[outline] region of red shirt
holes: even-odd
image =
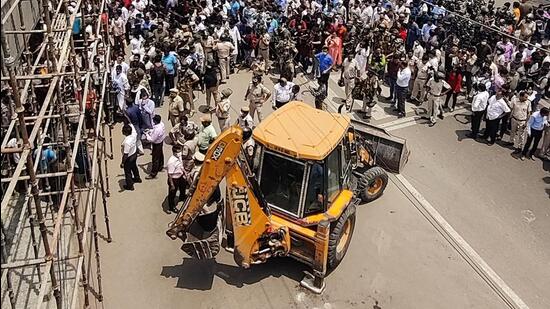
[[[400,38],[401,38],[405,41],[406,41],[407,35],[407,29],[405,28],[401,28],[399,34]]]
[[[448,83],[450,86],[453,92],[457,93],[461,91],[462,76],[460,72],[455,71],[451,71],[450,75],[449,73]]]

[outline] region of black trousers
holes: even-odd
[[[532,128],[531,129],[531,134],[528,136],[521,155],[526,156],[527,154],[532,157],[535,153],[538,147],[538,145],[541,139],[543,134],[543,130],[536,130]],[[531,146],[532,142],[533,144],[531,148]],[[531,150],[529,151],[530,146]]]
[[[167,74],[165,78],[165,90],[164,88],[165,95],[169,95],[170,89],[174,88],[175,86],[174,81],[175,83],[175,75],[173,74]]]
[[[397,107],[400,113],[405,113],[405,104],[406,98],[408,91],[408,87],[402,87],[397,85],[395,86],[395,90],[397,101]]]
[[[287,102],[275,101],[275,104],[276,108],[279,108],[283,106],[289,102]]]
[[[137,151],[132,155],[128,156],[123,166],[126,184],[129,188],[133,188],[134,184],[134,180],[136,180],[140,179],[139,171],[137,165]]]
[[[485,138],[489,138],[489,143],[494,143],[496,140],[497,132],[499,128],[500,118],[496,118],[498,119],[491,120],[487,119],[486,124],[486,129],[485,133],[483,137]]]
[[[330,71],[326,73],[322,73],[318,79],[318,83],[321,84],[325,85],[325,96],[327,96],[328,92],[328,83],[330,75]]]
[[[173,179],[174,186],[173,190],[169,185],[168,202],[169,206],[169,210],[174,210],[176,209],[176,205],[175,198],[179,190],[179,199],[177,200],[181,201],[184,200],[187,183],[183,177]]]
[[[475,138],[477,137],[479,132],[480,126],[483,116],[485,112],[483,111],[474,111],[472,115],[471,124],[471,129],[473,137]]]
[[[157,144],[152,144],[152,160],[150,174],[151,177],[155,177],[158,173],[160,171],[163,169],[164,163],[163,144],[162,142]]]
[[[155,103],[155,107],[159,107],[162,106],[164,94],[164,85],[162,84],[152,84],[151,86],[152,94],[151,98]]]
[[[472,73],[468,71],[464,71],[463,74],[465,78],[466,92],[466,97],[469,97],[470,94],[472,89]]]
[[[507,131],[508,131],[508,127],[510,115],[510,113],[506,113],[501,119],[500,128],[498,136],[502,139]]]
[[[456,108],[455,107],[457,100],[458,93],[454,92],[449,92],[446,97],[445,106],[446,107],[450,106],[448,104],[450,100],[451,96],[453,100],[451,107],[454,108]]]

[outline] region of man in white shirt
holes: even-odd
[[[405,117],[405,103],[411,77],[411,71],[406,60],[402,59],[401,61],[400,68],[397,74],[396,88],[397,104],[398,117]]]
[[[278,83],[274,85],[274,90],[272,98],[272,108],[277,109],[283,106],[291,100],[292,96],[292,89],[295,83],[289,82],[284,78],[280,78]]]
[[[477,139],[481,122],[486,109],[489,97],[489,93],[486,90],[485,84],[478,84],[478,93],[474,96],[471,107],[472,111],[471,128],[471,134],[468,135],[469,138]]]
[[[124,60],[124,56],[122,54],[118,54],[115,63],[111,69],[112,79],[114,80],[116,73],[116,68],[119,64],[121,67],[121,72],[125,74],[127,74],[128,71],[130,67],[129,66]]]
[[[116,86],[117,100],[118,106],[120,111],[124,110],[126,106],[125,101],[126,94],[130,89],[130,87],[128,79],[125,73],[122,72],[122,67],[121,65],[117,65],[115,70],[116,74],[113,77],[113,81]]]
[[[364,9],[362,10],[361,15],[360,17],[363,22],[364,25],[370,25],[372,18],[374,12],[373,5],[366,5]]]
[[[122,187],[126,190],[133,191],[134,189],[134,183],[141,183],[142,181],[140,177],[139,172],[137,165],[137,133],[135,129],[131,124],[123,125],[122,133],[125,137],[121,146],[122,150],[122,161],[120,166],[124,169],[125,180],[126,184]]]
[[[488,99],[487,113],[486,118],[486,129],[483,138],[485,139],[489,138],[489,144],[490,146],[494,144],[496,140],[497,133],[499,126],[500,120],[505,113],[509,113],[511,110],[506,102],[503,97],[502,92],[498,92]]]
[[[185,191],[186,185],[184,169],[182,159],[182,145],[177,144],[172,147],[173,154],[168,160],[166,166],[168,177],[168,182],[169,188],[168,199],[169,211],[173,212],[177,212],[175,200],[176,195],[179,190],[179,200],[183,200],[185,197]]]
[[[229,30],[229,34],[231,37],[234,48],[231,53],[231,63],[236,64],[239,51],[239,46],[241,43],[242,39],[236,23],[232,25],[231,25]]]
[[[161,115],[155,115],[153,118],[153,125],[152,129],[144,131],[145,136],[146,140],[152,144],[152,150],[151,154],[152,156],[151,169],[147,178],[150,179],[156,178],[158,172],[162,170],[164,165],[163,143],[166,137],[165,126],[161,119]]]

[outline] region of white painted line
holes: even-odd
[[[417,124],[417,121],[424,119],[419,115],[415,115],[408,117],[399,119],[389,122],[378,125],[377,126],[385,129],[389,131],[395,130],[411,126]],[[461,108],[456,109],[452,112],[443,113],[446,118],[447,117],[455,115],[467,110],[466,106]]]
[[[529,307],[523,301],[504,281],[482,258],[439,213],[413,186],[405,177],[399,174],[390,174],[390,179],[397,181],[406,189],[419,204],[413,203],[425,216],[429,216],[428,220],[433,219],[432,223],[444,237],[466,261],[489,285],[503,300],[510,308],[517,309],[528,309]]]

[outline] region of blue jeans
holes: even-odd
[[[319,63],[318,59],[316,57],[312,58],[314,59],[313,64],[313,68],[312,73],[313,71],[313,77],[315,78],[319,78],[321,75]]]

